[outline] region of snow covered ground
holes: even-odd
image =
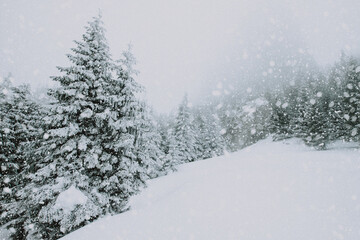
[[[315,240],[344,239],[360,239],[360,151],[353,148],[336,148],[326,151],[314,151],[304,146],[296,140],[275,143],[268,140],[264,140],[239,152],[229,155],[182,165],[177,172],[148,182],[148,188],[131,199],[131,210],[122,214],[101,219],[68,235],[64,239],[82,240],[103,239],[251,239],[262,240],[266,239],[285,240],[292,239]]]

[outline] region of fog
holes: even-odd
[[[198,102],[206,95],[221,95],[234,85],[247,89],[251,79],[258,80],[258,77],[251,78],[257,71],[259,75],[266,75],[262,68],[274,67],[282,56],[302,55],[313,58],[322,68],[338,59],[341,51],[351,54],[360,54],[360,0],[335,1],[327,0],[312,1],[308,0],[294,1],[286,0],[264,1],[243,0],[215,1],[195,0],[172,1],[165,0],[149,1],[120,1],[112,0],[102,1],[66,0],[62,1],[48,0],[20,1],[0,0],[0,75],[4,76],[11,72],[16,83],[29,83],[34,88],[52,86],[50,76],[59,74],[55,66],[65,66],[69,64],[65,56],[74,45],[73,40],[79,40],[87,22],[101,10],[112,55],[117,58],[130,42],[133,46],[133,51],[138,61],[137,69],[141,71],[137,79],[146,87],[147,97],[157,111],[167,112],[176,107],[186,91],[191,101]]]

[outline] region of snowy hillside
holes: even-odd
[[[314,151],[304,146],[295,140],[275,143],[265,140],[231,155],[181,165],[176,173],[150,181],[147,189],[131,199],[131,210],[125,213],[101,219],[66,236],[63,239],[171,239],[289,239],[360,239],[360,151],[353,148],[336,148],[326,151]]]

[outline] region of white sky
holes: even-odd
[[[176,107],[185,92],[189,93],[190,99],[196,102],[204,92],[216,87],[223,78],[237,78],[236,69],[244,59],[244,53],[252,54],[246,50],[255,40],[260,42],[271,39],[271,27],[274,21],[281,22],[289,27],[293,33],[305,43],[305,49],[312,53],[320,65],[328,64],[336,60],[341,50],[360,53],[360,0],[335,1],[331,0],[254,0],[183,0],[179,1],[165,0],[108,0],[96,1],[74,0],[0,0],[0,73],[3,77],[10,71],[18,82],[29,83],[35,87],[44,86],[51,83],[49,76],[58,74],[55,66],[68,66],[65,54],[70,53],[70,48],[74,46],[73,40],[80,40],[87,22],[101,10],[107,31],[107,36],[113,56],[118,57],[128,44],[132,42],[140,73],[138,80],[147,88],[147,97],[156,110],[164,112]]]

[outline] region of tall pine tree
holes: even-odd
[[[138,191],[144,180],[144,171],[137,160],[136,151],[136,140],[141,130],[137,128],[138,112],[140,108],[139,103],[136,98],[136,92],[141,90],[133,78],[133,58],[130,52],[125,52],[121,61],[116,63],[112,60],[104,33],[103,23],[100,16],[89,22],[81,41],[75,41],[76,46],[68,56],[72,65],[68,67],[58,67],[62,75],[52,78],[61,86],[48,92],[55,100],[51,107],[51,113],[45,120],[48,130],[44,135],[44,142],[38,150],[39,155],[43,156],[37,163],[35,173],[27,175],[31,182],[21,193],[23,206],[28,206],[20,221],[28,238],[45,238],[50,239],[57,238],[103,215],[118,213],[125,210],[129,196]],[[69,202],[63,201],[70,196],[77,196]]]

